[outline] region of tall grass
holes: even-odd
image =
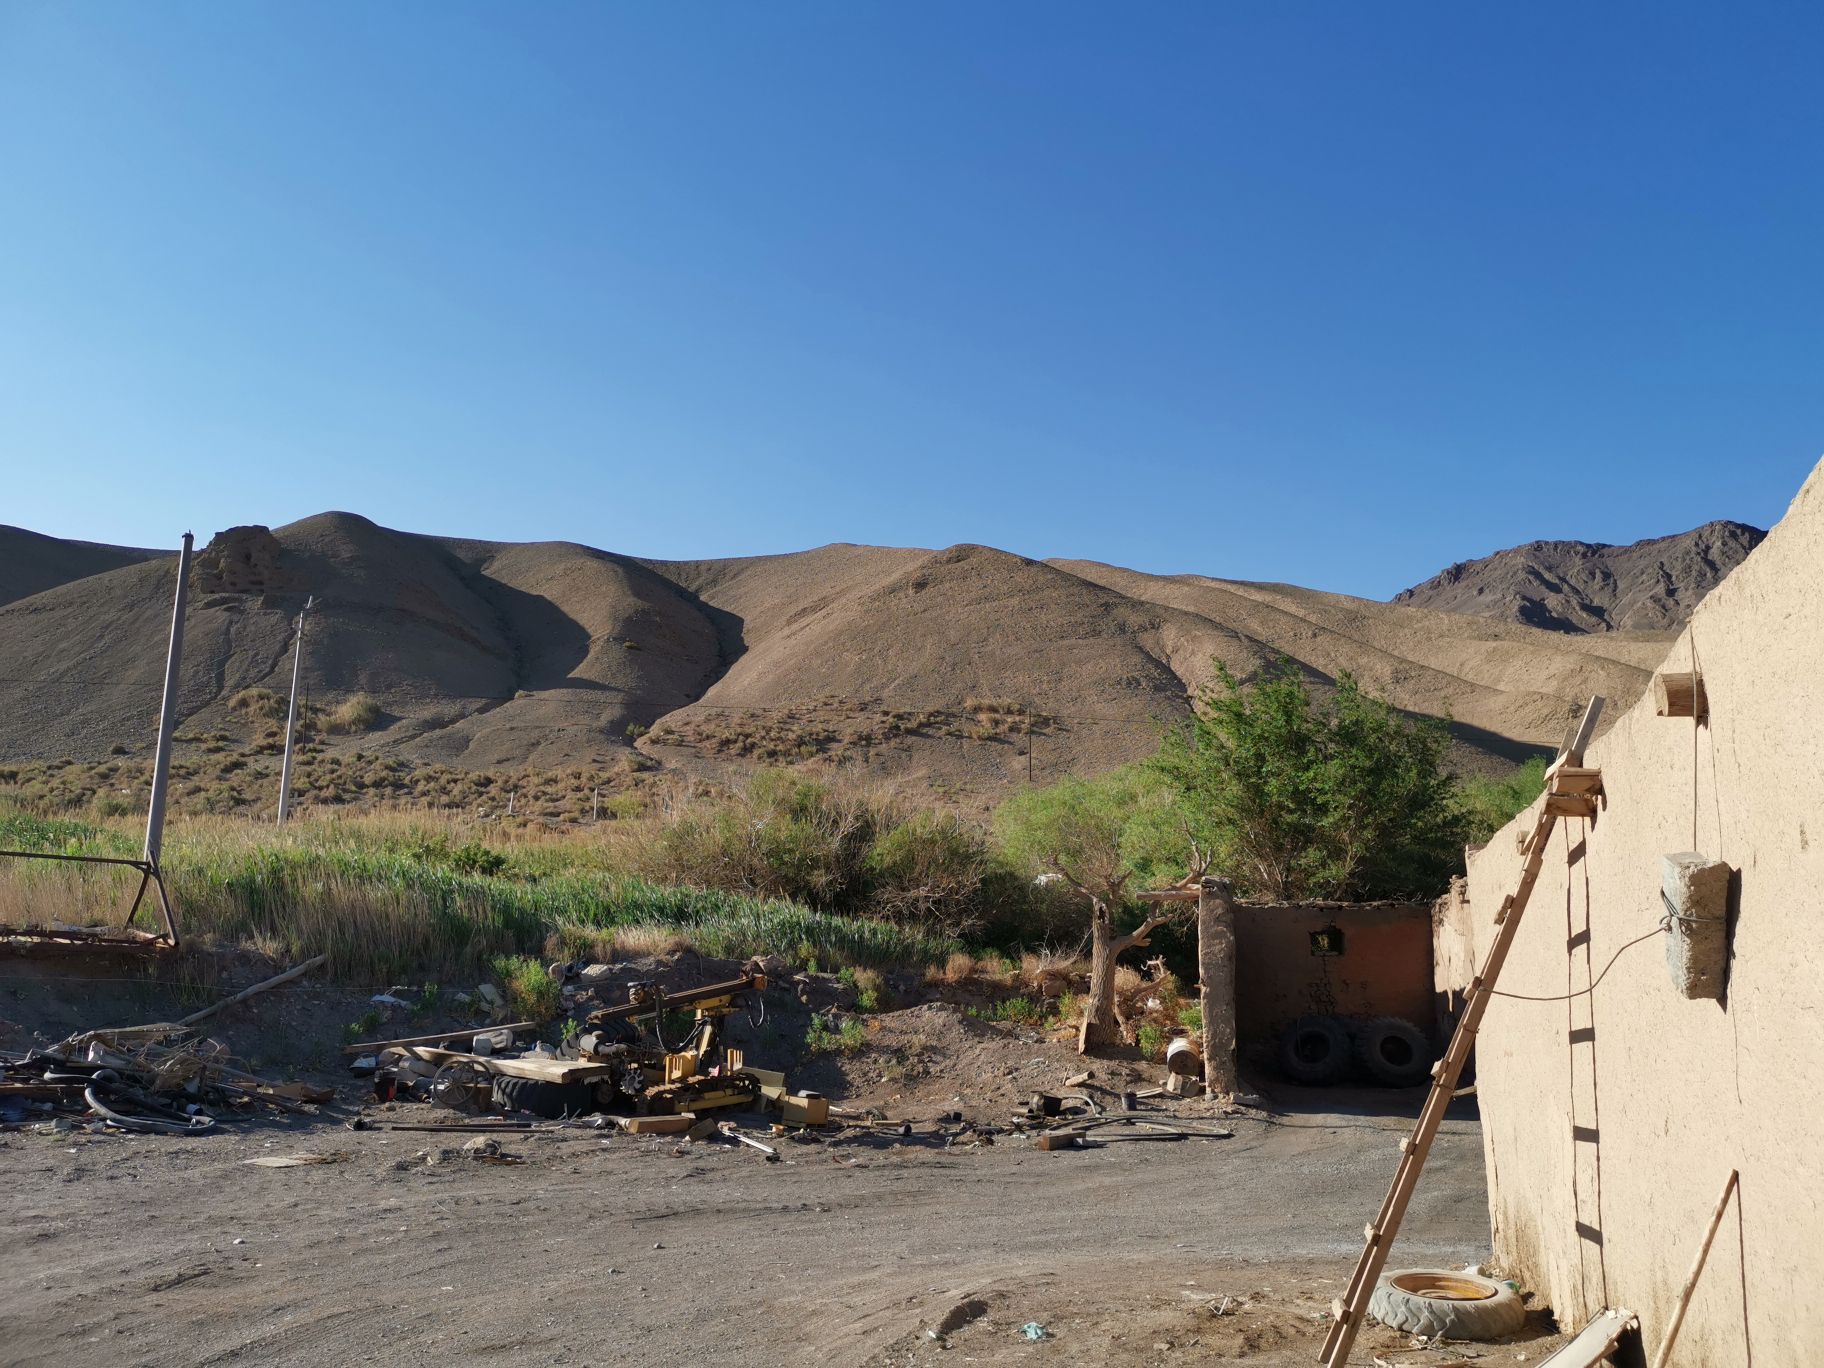
[[[416,973],[484,970],[502,957],[545,954],[548,944],[563,947],[691,946],[710,956],[740,958],[773,952],[826,967],[919,967],[942,960],[957,948],[955,941],[914,928],[815,910],[788,900],[661,884],[620,872],[599,840],[397,815],[298,822],[280,831],[230,819],[195,819],[175,824],[165,842],[164,871],[186,935],[259,948],[284,959],[327,953],[331,972],[369,982]],[[72,863],[0,860],[0,924],[15,926],[117,922],[132,892],[115,871]],[[14,810],[0,812],[0,846],[72,853],[132,854],[136,840],[123,822],[53,820]]]

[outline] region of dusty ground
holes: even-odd
[[[512,1138],[505,1148],[524,1163],[498,1167],[462,1157],[463,1135],[346,1128],[357,1113],[380,1124],[450,1118],[425,1106],[374,1107],[366,1083],[334,1072],[343,1023],[365,999],[302,984],[226,1011],[216,1032],[265,1068],[339,1083],[340,1099],[323,1114],[180,1140],[20,1128],[0,1131],[0,1265],[7,1364],[450,1363],[843,1365],[1006,1364],[1311,1363],[1359,1247],[1359,1229],[1379,1203],[1419,1093],[1274,1091],[1265,1110],[1223,1118],[1234,1137],[1047,1154],[1012,1136],[985,1147],[945,1147],[933,1122],[946,1110],[1000,1123],[1035,1089],[1056,1090],[1081,1064],[1068,1046],[937,1003],[869,1018],[869,1045],[849,1058],[794,1053],[805,1011],[779,993],[749,1057],[791,1068],[794,1083],[919,1122],[911,1140],[859,1136],[781,1145],[777,1164],[746,1148],[571,1129]],[[1488,1256],[1479,1128],[1469,1110],[1447,1122],[1395,1253],[1396,1263],[1456,1266]],[[163,985],[7,978],[3,1050],[56,1038],[75,1025],[166,1019]],[[1462,1355],[1417,1349],[1377,1326],[1364,1333],[1356,1361],[1442,1365]],[[1159,1080],[1158,1066],[1131,1059],[1095,1062],[1097,1081],[1116,1089]],[[1536,1361],[1549,1344],[1536,1329],[1520,1344],[1474,1348],[1491,1364]],[[267,1170],[244,1161],[302,1151],[335,1157],[319,1166]],[[1214,1105],[1158,1100],[1146,1104],[1207,1126]]]
[[[355,1113],[381,1124],[438,1118],[429,1108],[368,1106],[365,1085],[346,1079],[329,1114],[190,1138],[144,1138],[18,1129],[0,1134],[0,1260],[9,1364],[428,1363],[671,1364],[1001,1364],[1312,1363],[1324,1331],[1323,1310],[1342,1287],[1419,1098],[1411,1093],[1306,1093],[1281,1088],[1268,1111],[1225,1118],[1234,1138],[1044,1154],[1019,1138],[948,1150],[926,1124],[909,1141],[853,1135],[830,1142],[783,1143],[777,1165],[748,1149],[575,1129],[515,1137],[504,1147],[524,1164],[491,1167],[460,1155],[464,1136],[346,1128]],[[889,1113],[930,1116],[955,1097],[972,1117],[995,1118],[1035,1087],[1057,1087],[1073,1053],[930,1006],[876,1021],[877,1048],[803,1072]],[[1456,1267],[1488,1256],[1478,1124],[1468,1112],[1445,1123],[1394,1260]],[[1460,1355],[1408,1348],[1402,1335],[1370,1327],[1358,1363],[1444,1364]],[[1470,1349],[1494,1365],[1540,1359],[1544,1316],[1520,1343]],[[335,1157],[331,1165],[266,1170],[245,1160],[302,1151]],[[972,1074],[937,1067],[957,1035]],[[1211,1104],[1157,1104],[1166,1112],[1207,1119]],[[267,1003],[272,1022],[306,1011],[303,991],[289,1008]],[[908,1041],[928,1073],[907,1083]]]
[[[1049,1154],[1012,1141],[963,1152],[920,1141],[787,1145],[778,1164],[744,1149],[579,1131],[525,1137],[506,1146],[526,1163],[502,1168],[461,1159],[458,1136],[348,1130],[325,1120],[186,1140],[16,1133],[1,1137],[0,1286],[7,1286],[10,1364],[431,1363],[894,1365],[931,1362],[1148,1364],[1200,1359],[1270,1365],[1312,1362],[1324,1328],[1319,1316],[1353,1264],[1360,1225],[1381,1197],[1401,1117],[1304,1110],[1232,1121],[1235,1138]],[[1487,1255],[1478,1128],[1466,1119],[1447,1122],[1397,1251],[1400,1263],[1461,1264]],[[1404,1338],[1376,1328],[1364,1334],[1358,1360],[1441,1364],[1456,1355],[1399,1350]],[[247,1167],[247,1158],[302,1150],[345,1156],[337,1164],[285,1169]],[[1479,1348],[1494,1364],[1540,1357],[1541,1344]],[[925,1335],[957,1307],[960,1324],[941,1343]],[[1048,1336],[1035,1344],[1018,1333],[1030,1321]]]

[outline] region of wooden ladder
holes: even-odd
[[[1600,771],[1583,768],[1583,756],[1603,707],[1603,697],[1594,696],[1547,774],[1546,790],[1534,828],[1521,845],[1526,861],[1516,890],[1504,899],[1494,918],[1496,933],[1479,972],[1467,990],[1464,1007],[1446,1052],[1431,1068],[1434,1080],[1411,1135],[1400,1142],[1401,1157],[1392,1184],[1376,1218],[1364,1228],[1365,1246],[1344,1296],[1332,1302],[1332,1323],[1319,1361],[1326,1368],[1344,1368],[1368,1309],[1369,1303],[1427,1157],[1475,1042],[1477,1030],[1540,871],[1548,841],[1560,816],[1585,817],[1593,815],[1601,784]]]

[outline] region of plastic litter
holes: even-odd
[[[1039,1322],[1029,1322],[1021,1327],[1020,1333],[1029,1341],[1039,1341],[1048,1338],[1048,1331]]]

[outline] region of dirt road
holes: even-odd
[[[736,1148],[588,1132],[523,1137],[506,1147],[527,1162],[498,1168],[461,1157],[462,1136],[349,1130],[320,1121],[183,1140],[19,1133],[0,1136],[4,1360],[10,1364],[686,1364],[1161,1363],[1187,1356],[1270,1364],[1313,1362],[1325,1305],[1337,1293],[1391,1170],[1405,1116],[1309,1112],[1233,1120],[1235,1138],[1045,1154],[1016,1141],[963,1152],[908,1143],[784,1144],[781,1163]],[[1396,1252],[1396,1262],[1461,1264],[1488,1254],[1479,1138],[1474,1120],[1447,1121]],[[279,1169],[246,1166],[245,1159],[302,1150],[345,1154],[336,1164]],[[1360,1362],[1405,1340],[1377,1328],[1363,1336]],[[1415,1365],[1438,1356],[1404,1350]]]

